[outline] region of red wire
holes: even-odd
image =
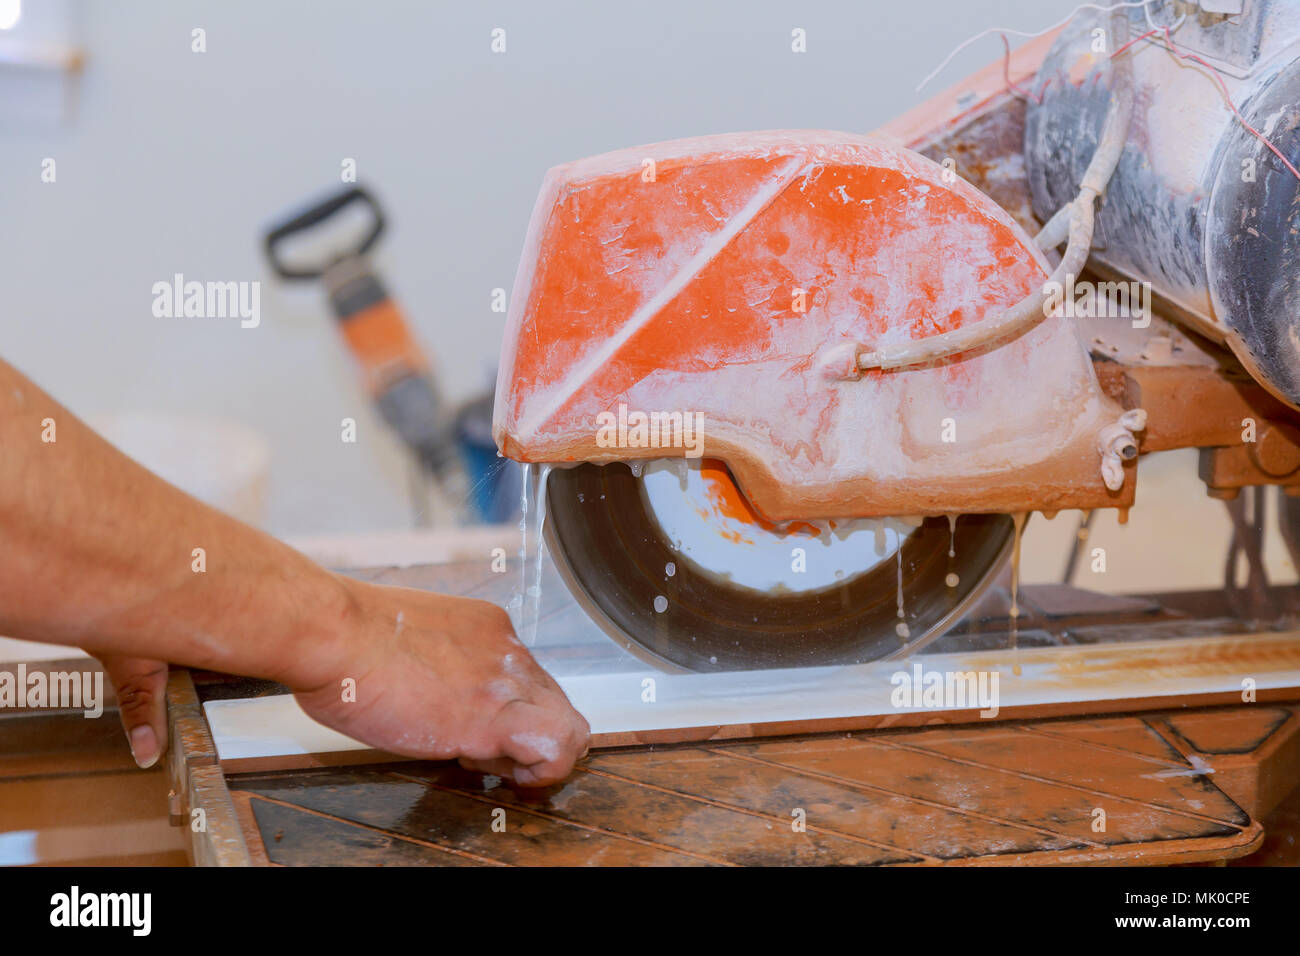
[[[1152,29],[1146,33],[1130,41],[1114,51],[1111,55],[1112,59],[1125,51],[1135,44],[1150,37],[1159,32],[1159,29]]]
[[[1009,89],[1024,96],[1033,100],[1037,106],[1042,104],[1042,98],[1028,91],[1022,89],[1012,81],[1009,73],[1010,61],[1010,48],[1007,34],[1000,34],[1004,47],[1004,79]]]

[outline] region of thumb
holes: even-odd
[[[138,658],[112,656],[100,659],[115,689],[122,721],[134,759],[139,766],[146,769],[153,766],[163,754],[167,745],[166,688],[168,666],[165,662]]]

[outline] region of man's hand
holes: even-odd
[[[316,720],[378,748],[406,756],[430,759],[458,759],[467,768],[507,777],[524,786],[540,786],[562,780],[587,750],[589,724],[570,704],[560,687],[533,659],[515,636],[507,613],[492,603],[401,588],[376,586],[339,577],[350,599],[341,616],[342,635],[334,650],[303,664],[302,678],[288,677],[302,707]],[[334,661],[322,672],[321,659]]]
[[[587,747],[588,725],[515,637],[504,611],[485,602],[359,583],[330,573],[282,543],[191,498],[125,457],[13,368],[0,361],[0,634],[82,648],[102,661],[118,693],[122,717],[137,762],[148,767],[166,750],[165,662],[280,681],[293,689],[309,715],[374,747],[418,758],[458,758],[468,767],[513,778],[526,786],[561,780]],[[345,679],[355,680],[355,702],[345,702]]]
[[[338,581],[348,598],[335,640],[320,642],[317,656],[305,650],[302,664],[287,675],[304,710],[317,721],[388,752],[426,759],[458,759],[466,768],[507,777],[524,786],[540,786],[562,780],[588,749],[589,727],[548,673],[538,666],[515,636],[507,613],[491,603],[400,588],[370,585],[339,577]],[[106,655],[101,660],[116,692],[122,721],[135,760],[144,769],[154,765],[168,747],[165,695],[168,666],[157,660]],[[322,661],[330,659],[330,676],[321,681]]]

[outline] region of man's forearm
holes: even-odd
[[[128,459],[8,364],[0,360],[0,632],[20,638],[82,647],[92,653],[143,657],[282,680],[310,680],[309,657],[329,657],[342,632],[342,620],[351,612],[349,592],[342,582],[285,545],[198,502]],[[304,646],[315,646],[317,655],[303,655]]]
[[[518,640],[504,611],[490,602],[355,582],[330,574],[285,545],[192,499],[123,456],[14,369],[0,361],[0,634],[82,647],[102,660],[115,686],[121,717],[138,764],[151,767],[166,747],[165,661],[269,678],[288,684],[310,717],[379,749],[423,759],[458,759],[473,769],[509,777],[527,786],[562,780],[588,746],[589,726]]]

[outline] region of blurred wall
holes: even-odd
[[[83,416],[153,409],[233,418],[265,433],[272,450],[268,525],[274,532],[353,531],[409,525],[403,455],[368,407],[317,290],[286,289],[270,277],[261,259],[259,233],[269,219],[338,184],[346,156],[390,209],[392,224],[376,263],[438,362],[449,395],[465,398],[488,384],[506,317],[490,309],[492,289],[511,287],[527,220],[545,168],[574,158],[657,140],[744,129],[806,127],[867,131],[1003,53],[997,38],[986,38],[964,53],[920,96],[913,88],[957,43],[988,25],[1041,30],[1072,9],[1072,0],[937,0],[903,3],[862,0],[659,0],[655,2],[460,2],[276,0],[233,2],[25,0],[25,29],[83,44],[88,58],[67,119],[9,108],[0,118],[0,352]],[[233,320],[154,318],[151,287],[179,272],[189,279],[261,281],[261,326],[246,330]],[[0,104],[38,95],[23,68],[0,67]],[[340,443],[338,422],[349,415],[361,423],[358,445]],[[506,53],[490,52],[491,30],[506,29]],[[807,53],[791,53],[791,30],[806,30]],[[191,53],[191,30],[205,29],[207,52]],[[45,157],[57,160],[55,183],[40,181]]]

